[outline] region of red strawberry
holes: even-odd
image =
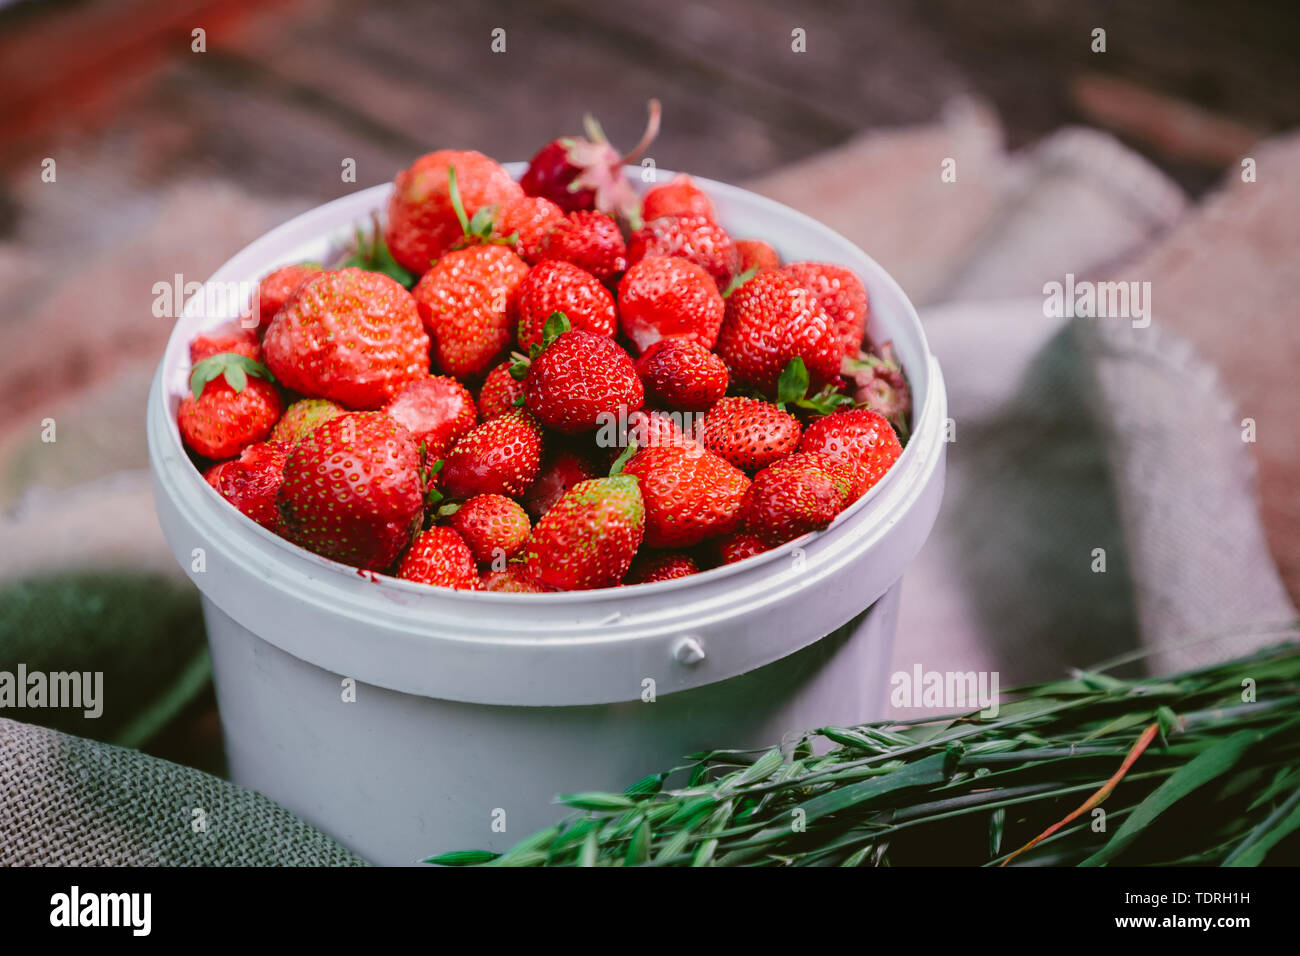
[[[809,424],[799,444],[800,451],[823,453],[839,461],[852,472],[853,482],[847,503],[855,501],[880,480],[901,454],[901,445],[893,429],[884,417],[866,409],[846,409],[818,419]]]
[[[613,282],[628,266],[626,243],[616,221],[606,213],[580,210],[569,215],[550,230],[542,243],[540,255],[542,260],[562,260],[573,264],[590,273],[602,282]]]
[[[439,475],[440,488],[447,498],[466,499],[482,494],[497,494],[514,497],[522,494],[536,478],[540,469],[542,450],[542,432],[533,416],[521,409],[514,410],[479,425],[458,441],[447,455]]]
[[[280,524],[280,516],[276,503],[277,494],[283,479],[283,470],[291,446],[285,443],[270,441],[246,446],[238,459],[222,463],[210,472],[209,483],[228,501],[244,514],[262,526],[278,532]]]
[[[400,563],[397,574],[398,578],[435,586],[465,590],[480,590],[480,584],[476,565],[469,547],[452,528],[436,526],[417,535]]]
[[[547,233],[566,217],[564,210],[548,199],[531,196],[521,196],[503,203],[495,216],[493,236],[499,239],[515,238],[514,250],[525,262],[534,265],[541,261],[541,247]]]
[[[526,406],[543,425],[561,432],[572,434],[595,428],[606,415],[626,414],[642,406],[644,399],[643,386],[627,353],[610,338],[583,330],[570,330],[562,334],[532,362],[524,382]]]
[[[454,510],[448,519],[448,525],[458,532],[479,563],[502,562],[516,556],[525,546],[531,530],[529,519],[523,508],[514,499],[494,494],[487,494],[472,497]]]
[[[844,354],[856,358],[863,344],[868,308],[868,297],[865,287],[859,277],[849,269],[828,263],[798,262],[784,267],[780,270],[813,295],[832,320]]]
[[[219,353],[203,360],[194,367],[190,380],[191,390],[181,401],[178,410],[178,426],[185,444],[201,456],[213,459],[231,458],[246,446],[266,439],[285,408],[278,390],[268,380],[270,374],[264,366],[244,356],[233,353]]]
[[[453,444],[474,428],[477,423],[476,406],[472,395],[467,388],[456,379],[444,376],[429,376],[409,382],[383,410],[410,432],[417,445],[424,444],[426,458],[431,461],[442,457]]]
[[[521,562],[510,562],[504,570],[486,572],[480,579],[482,590],[501,593],[544,593],[550,591],[550,589],[532,580],[527,571],[526,565]]]
[[[618,302],[621,326],[625,335],[642,351],[661,339],[669,337],[686,337],[711,350],[716,342],[725,312],[725,303],[714,282],[702,267],[685,259],[655,256],[641,260],[628,270],[618,286]]]
[[[722,398],[706,415],[703,427],[704,446],[736,467],[749,471],[758,470],[795,451],[800,439],[801,426],[795,417],[777,406],[762,400],[739,396]]]
[[[322,267],[314,263],[302,263],[284,266],[271,272],[260,281],[254,301],[256,325],[251,327],[250,331],[264,332],[280,309],[304,284],[322,271]]]
[[[710,199],[694,182],[689,176],[679,174],[669,183],[653,187],[643,196],[642,213],[644,220],[649,221],[663,217],[700,217],[712,220],[716,216]]]
[[[623,580],[624,585],[644,584],[681,578],[698,573],[699,567],[695,560],[688,555],[680,552],[662,552],[654,554],[640,554],[634,560]]]
[[[636,368],[647,390],[647,398],[655,403],[686,411],[703,411],[714,405],[725,393],[729,380],[725,363],[701,344],[687,339],[673,338],[660,340],[651,345],[636,362]]]
[[[261,361],[261,347],[256,331],[240,327],[237,323],[229,323],[206,333],[201,333],[192,340],[189,347],[191,364],[196,365],[209,356],[222,353],[233,353],[243,355],[255,361]]]
[[[817,453],[797,452],[772,464],[757,474],[745,497],[743,509],[745,528],[771,547],[827,526],[846,505],[852,485],[852,475],[831,456]]]
[[[554,311],[563,313],[572,327],[607,336],[613,336],[618,325],[613,296],[595,276],[568,262],[548,259],[532,269],[520,285],[514,303],[514,312],[517,319],[517,342],[524,349],[542,343],[545,322]]]
[[[724,229],[709,219],[701,216],[669,216],[649,221],[633,233],[628,244],[627,259],[629,266],[651,256],[681,257],[702,266],[714,280],[718,288],[726,288],[738,270],[739,258],[733,242]]]
[[[526,195],[546,197],[568,212],[595,209],[608,213],[631,213],[637,206],[636,196],[623,175],[623,167],[632,162],[646,149],[658,132],[660,108],[657,100],[649,102],[649,121],[641,142],[629,153],[622,157],[608,142],[598,124],[591,116],[583,117],[588,137],[563,137],[546,144],[532,159],[520,183]]]
[[[750,481],[742,472],[720,458],[702,449],[676,446],[650,447],[638,452],[624,468],[625,473],[639,477],[646,515],[645,544],[653,548],[683,548],[735,530],[740,521],[742,502]]]
[[[521,195],[520,188],[499,164],[483,154],[472,151],[441,150],[420,157],[408,168],[397,175],[389,205],[385,237],[393,258],[401,265],[418,276],[427,271],[433,263],[464,238],[465,231],[450,197],[449,170],[454,167],[464,214],[471,218],[483,207],[507,202]]]
[[[598,448],[603,450],[606,462],[610,464],[631,444],[639,450],[671,446],[690,449],[697,454],[703,453],[702,436],[703,414],[644,409],[631,412],[623,419],[606,421],[596,433],[595,441]]]
[[[540,520],[529,539],[526,558],[528,571],[533,580],[549,587],[564,590],[582,590],[616,586],[622,580],[643,538],[646,514],[637,479],[629,475],[618,475],[581,482],[566,492]]]
[[[756,535],[746,531],[739,531],[719,539],[716,544],[716,549],[722,564],[728,564],[743,560],[769,550],[768,546]]]
[[[345,413],[345,409],[335,403],[322,399],[302,399],[291,404],[276,424],[270,435],[270,440],[294,444],[313,429],[326,421]]]
[[[735,244],[739,258],[738,274],[752,270],[756,272],[779,269],[781,265],[780,257],[771,245],[761,240],[745,239],[736,240]]]
[[[702,450],[702,416],[687,412],[669,412],[661,410],[639,410],[627,415],[627,440],[618,447],[634,442],[639,449],[672,446],[693,449],[698,452]],[[598,444],[602,436],[598,436]]]
[[[517,407],[516,400],[523,397],[523,384],[509,372],[514,362],[506,361],[494,367],[487,375],[480,389],[477,403],[480,418],[484,421],[497,417]]]
[[[812,383],[819,385],[837,379],[842,358],[841,345],[832,321],[814,297],[781,272],[765,272],[757,275],[733,291],[726,302],[726,314],[715,350],[727,365],[734,383],[756,387],[770,395],[774,394],[780,375],[793,358],[802,358]]]
[[[350,409],[375,410],[390,400],[406,383],[428,372],[429,343],[414,299],[399,283],[385,275],[356,268],[326,272],[305,284],[272,321],[262,342],[266,363],[282,384],[306,396],[328,398]]]
[[[473,246],[447,253],[422,277],[412,291],[424,324],[433,342],[434,365],[443,373],[461,378],[473,378],[483,374],[512,341],[513,333],[508,313],[511,300],[528,272],[528,266],[506,246],[490,244]]]
[[[278,498],[285,536],[306,549],[359,568],[377,570],[389,567],[410,542],[423,518],[424,501],[418,449],[407,430],[382,412],[344,413],[318,426],[299,441],[289,454]]]
[[[522,503],[533,519],[540,519],[568,489],[581,482],[597,477],[597,473],[586,456],[570,449],[560,449],[548,454],[537,478],[523,494]]]

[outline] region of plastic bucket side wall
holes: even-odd
[[[500,850],[566,815],[552,800],[558,793],[591,790],[619,791],[645,775],[681,764],[684,754],[716,746],[755,747],[775,744],[787,733],[828,724],[851,724],[883,711],[885,689],[875,678],[888,667],[900,589],[897,584],[860,617],[832,635],[763,668],[702,688],[633,702],[595,706],[523,708],[443,701],[356,683],[354,702],[346,702],[344,678],[298,659],[251,633],[205,599],[205,615],[232,780],[269,796],[373,862],[400,866],[446,850],[476,848]],[[505,811],[505,832],[493,831],[494,813]]]

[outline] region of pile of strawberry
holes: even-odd
[[[597,132],[545,145],[517,184],[498,163],[477,152],[444,150],[423,156],[397,176],[385,226],[335,269],[306,262],[277,269],[262,280],[249,316],[191,342],[191,392],[179,403],[179,431],[211,486],[244,515],[308,550],[358,568],[454,589],[520,591],[589,589],[666,580],[745,558],[825,526],[880,479],[900,454],[909,402],[906,384],[889,350],[865,339],[868,293],[853,272],[829,263],[782,263],[772,246],[758,239],[734,240],[716,220],[710,198],[684,175],[637,197],[622,173],[622,157]]]

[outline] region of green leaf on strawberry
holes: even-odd
[[[223,352],[207,357],[195,365],[190,376],[190,388],[196,400],[200,398],[207,384],[221,377],[225,378],[227,383],[236,393],[240,393],[246,388],[249,375],[274,383],[275,377],[264,364],[239,353]]]
[[[826,415],[843,406],[854,404],[852,399],[837,390],[834,386],[828,385],[811,397],[807,397],[807,392],[810,382],[806,365],[801,357],[797,356],[790,361],[782,372],[778,381],[776,405],[784,410],[788,405],[814,412],[820,415]]]
[[[559,311],[554,311],[548,317],[543,327],[542,350],[550,346],[558,337],[566,332],[570,331],[571,325],[566,315]]]
[[[518,352],[511,352],[511,364],[508,370],[511,377],[516,381],[522,381],[527,377],[531,364],[531,359],[536,355],[526,356]],[[541,354],[539,348],[537,354]],[[516,404],[521,404],[517,400]]]
[[[757,267],[753,267],[734,276],[725,290],[721,293],[723,298],[726,299],[739,288],[755,276],[759,270]]]
[[[414,285],[417,277],[396,262],[388,248],[377,213],[372,215],[373,227],[371,238],[367,239],[362,229],[357,229],[354,249],[349,256],[341,262],[339,268],[357,268],[386,275],[398,282],[408,289]]]
[[[495,204],[480,207],[471,218],[466,213],[455,167],[448,167],[448,188],[449,198],[463,233],[463,238],[455,248],[462,248],[469,245],[485,243],[517,246],[518,238],[517,232],[505,237],[493,237],[499,207]]]
[[[777,392],[777,406],[784,409],[786,405],[796,402],[806,395],[810,382],[806,365],[801,357],[794,357],[787,365],[779,377]]]

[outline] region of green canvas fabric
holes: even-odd
[[[134,866],[359,866],[365,862],[269,799],[205,773],[123,748],[5,719],[0,722],[0,865]]]

